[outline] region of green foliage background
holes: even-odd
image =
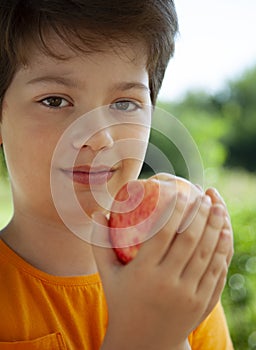
[[[166,103],[159,103],[158,106],[178,118],[190,132],[198,147],[203,161],[205,172],[205,182],[204,187],[215,186],[223,196],[228,206],[233,224],[235,253],[229,271],[226,285],[222,299],[235,349],[236,350],[256,350],[256,199],[256,163],[255,159],[256,141],[256,68],[251,68],[235,80],[228,83],[225,89],[213,95],[198,91],[189,93],[181,101]],[[157,132],[153,132],[151,136],[151,142],[159,147],[172,162],[176,174],[187,178],[187,169],[177,149],[170,142]],[[0,162],[1,175],[0,180],[0,228],[6,225],[12,213],[12,204],[10,198],[10,188],[2,158]],[[148,177],[150,169],[145,165],[143,169],[143,175]]]

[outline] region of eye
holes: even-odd
[[[110,108],[118,111],[125,112],[133,112],[139,109],[141,109],[141,106],[136,102],[128,100],[119,100],[121,101],[114,102],[114,103],[110,105]]]
[[[64,98],[59,96],[50,96],[48,97],[43,99],[38,102],[42,103],[45,106],[49,108],[62,108],[66,107],[71,106],[71,103]]]

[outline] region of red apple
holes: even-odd
[[[171,214],[175,206],[175,202],[177,191],[189,192],[194,198],[195,188],[191,192],[191,184],[186,180],[166,174],[159,176],[155,176],[145,180],[134,180],[123,186],[115,196],[115,200],[112,206],[109,220],[110,234],[110,239],[112,246],[116,253],[119,260],[124,264],[132,260],[136,255],[140,246],[143,242],[151,237],[156,233],[164,226]]]

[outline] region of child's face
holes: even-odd
[[[97,192],[106,187],[103,183],[104,173],[108,166],[112,167],[107,182],[108,191],[113,195],[122,184],[138,176],[149,135],[150,112],[144,122],[145,126],[138,125],[137,121],[144,109],[143,104],[150,105],[150,95],[148,85],[148,75],[145,65],[146,57],[142,55],[139,47],[124,47],[102,53],[82,54],[77,56],[59,40],[55,39],[51,44],[55,52],[61,52],[70,59],[58,60],[43,54],[37,49],[32,49],[28,66],[18,70],[4,97],[1,125],[1,138],[3,143],[13,191],[15,209],[33,212],[37,211],[49,216],[54,212],[51,199],[50,180],[51,162],[56,145],[69,126],[85,114],[80,125],[72,130],[72,135],[65,144],[66,152],[77,150],[77,156],[73,163],[69,157],[60,158],[52,164],[52,170],[59,182],[63,181],[63,189],[66,183],[72,182],[78,199],[84,210],[89,214],[100,207],[92,195],[87,171],[100,151],[102,156],[99,166],[95,168],[92,176],[93,186]],[[133,146],[135,139],[146,142],[139,148],[136,144],[138,156],[130,158],[121,153]],[[84,166],[75,172],[73,180],[70,170],[74,166]],[[97,130],[96,134],[88,134],[88,120],[91,127]],[[87,113],[100,106],[105,106],[96,113]],[[129,141],[125,145],[119,142],[125,139]],[[87,122],[87,127],[83,127]]]

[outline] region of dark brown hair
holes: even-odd
[[[146,48],[147,60],[147,67],[149,75],[152,103],[155,104],[157,95],[161,86],[167,64],[174,51],[174,44],[175,36],[178,30],[178,23],[173,0],[0,0],[0,107],[1,109],[4,95],[10,84],[17,69],[26,63],[29,57],[29,49],[31,44],[39,46],[42,51],[52,56],[56,55],[47,45],[46,34],[53,31],[72,49],[85,52],[99,51],[104,49],[104,43],[127,43],[138,41]]]

